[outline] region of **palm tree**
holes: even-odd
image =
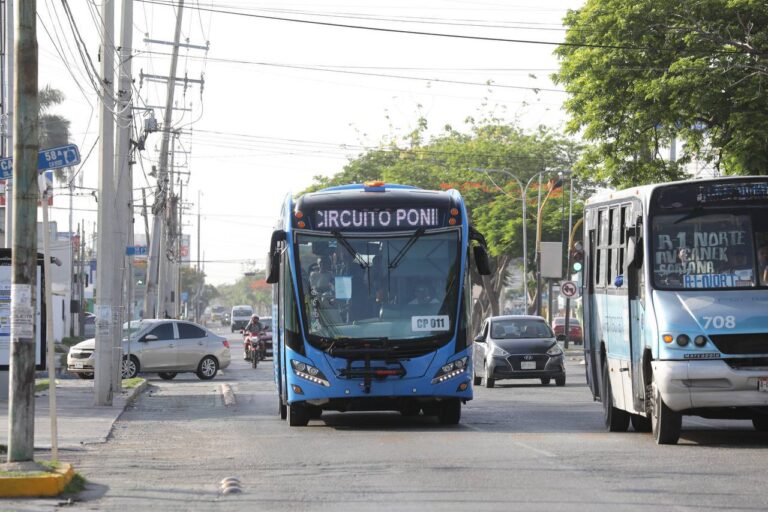
[[[38,92],[39,110],[39,140],[41,149],[45,149],[69,144],[69,130],[71,122],[63,116],[48,112],[52,107],[61,104],[65,98],[64,94],[59,90],[47,85]],[[66,177],[64,169],[56,169],[54,172],[57,180],[60,182],[66,182]]]

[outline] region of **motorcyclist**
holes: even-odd
[[[259,315],[253,314],[249,322],[246,326],[243,332],[251,338],[251,345],[257,350],[257,354],[264,354],[265,350],[265,345],[260,336],[259,335],[264,329],[263,325],[259,320]],[[264,357],[256,356],[260,359]]]

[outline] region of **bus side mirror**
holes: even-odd
[[[479,274],[482,275],[491,275],[490,260],[488,254],[484,246],[477,245],[473,247],[475,263]]]
[[[279,229],[272,232],[269,251],[267,257],[268,274],[265,281],[269,284],[273,284],[278,283],[280,262],[278,248],[278,243],[285,240],[286,234],[284,230]]]
[[[637,238],[634,236],[628,236],[627,241],[626,254],[628,267],[632,265],[638,267],[642,265],[643,256],[642,243],[642,238]]]

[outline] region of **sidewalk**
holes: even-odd
[[[135,388],[124,390],[113,398],[113,406],[94,406],[94,380],[58,379],[56,391],[57,406],[58,446],[60,450],[74,450],[81,449],[82,445],[105,442],[115,422],[130,401],[147,387],[146,381]],[[51,435],[48,390],[36,393],[35,416],[35,449],[51,449]],[[8,400],[0,400],[0,444],[8,445]]]

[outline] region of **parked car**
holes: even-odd
[[[543,385],[548,385],[553,378],[557,386],[564,386],[566,381],[565,365],[563,353],[545,319],[539,316],[521,315],[494,316],[486,319],[479,334],[475,338],[473,348],[474,384],[493,388],[497,380],[508,379],[539,379]]]
[[[569,318],[569,331],[568,340],[575,343],[582,343],[583,341],[582,327],[580,321],[575,318]],[[561,339],[561,335],[564,335],[565,321],[565,317],[557,317],[553,319],[552,328],[557,339]]]
[[[179,372],[194,372],[202,380],[212,379],[220,369],[228,367],[231,361],[229,342],[224,338],[197,324],[187,321],[168,319],[146,319],[139,322],[129,338],[124,330],[122,373],[123,378],[135,377],[139,372],[156,373],[165,380],[173,379]],[[95,339],[89,339],[75,345],[71,348],[67,358],[67,370],[83,378],[93,378],[95,366]],[[129,326],[126,322],[124,329]]]

